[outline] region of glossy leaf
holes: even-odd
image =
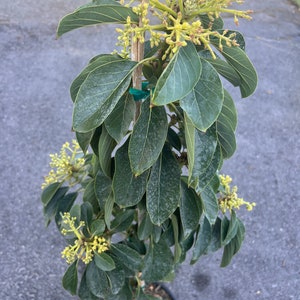
[[[229,81],[229,82],[235,86],[239,86],[241,84],[241,80],[240,77],[233,67],[230,65],[225,61],[219,58],[213,59],[212,58],[210,59],[205,58],[216,70],[219,74]]]
[[[234,211],[232,211],[230,220],[228,223],[228,227],[226,223],[226,232],[225,230],[224,234],[222,229],[223,236],[222,237],[221,243],[222,241],[222,245],[226,245],[227,244],[236,236],[239,225],[237,221],[236,215]],[[222,228],[223,226],[223,221],[225,220],[222,220]]]
[[[199,259],[201,255],[205,254],[207,249],[209,246],[211,239],[212,235],[211,226],[209,220],[205,217],[201,223],[200,225],[200,229],[198,232],[195,244],[194,246],[191,264],[194,264]]]
[[[151,170],[151,174],[148,182],[147,189],[146,198],[147,210],[149,214],[151,220],[153,224],[160,225],[173,213],[179,204],[180,198],[180,179],[181,171],[177,162],[171,151],[168,146],[165,146],[163,151],[154,165]]]
[[[240,85],[241,96],[244,98],[249,96],[255,91],[257,84],[257,74],[251,62],[245,52],[239,47],[229,47],[223,42],[223,48],[221,53],[229,64],[231,65],[240,77]],[[217,42],[214,43],[217,45]]]
[[[148,282],[154,282],[162,280],[166,276],[173,270],[174,264],[173,256],[171,251],[169,247],[162,238],[158,243],[150,243],[147,253],[144,259],[144,268],[142,274],[142,279]]]
[[[217,141],[215,127],[214,125],[205,132],[201,132],[195,128],[191,121],[185,113],[185,131],[187,148],[188,158],[189,166],[188,164],[189,172],[189,184],[196,187],[199,179],[199,175],[207,169],[211,162],[217,145]]]
[[[176,265],[179,261],[181,256],[182,251],[181,246],[179,242],[179,229],[177,217],[173,214],[171,217],[173,233],[174,237],[174,262]]]
[[[83,27],[104,23],[109,23],[126,24],[127,15],[131,17],[132,22],[138,22],[138,16],[131,11],[133,9],[119,5],[116,1],[102,1],[102,3],[99,1],[93,5],[90,5],[81,7],[77,9],[72,13],[65,16],[60,22],[58,26],[57,33],[58,38],[63,34],[72,30]]]
[[[137,235],[138,233],[138,238],[143,241],[144,240],[146,240],[150,236],[153,231],[153,223],[152,223],[148,213],[145,213],[145,214],[138,228]]]
[[[41,196],[41,200],[44,205],[47,205],[51,200],[59,188],[61,187],[62,183],[58,182],[56,182],[49,185],[45,188],[44,189]]]
[[[90,180],[86,187],[85,188],[83,195],[83,200],[84,202],[88,202],[92,205],[94,213],[96,213],[98,212],[100,208],[99,209],[99,204],[96,196],[94,187],[95,183],[94,180]]]
[[[80,285],[78,291],[78,295],[81,300],[98,300],[99,298],[92,294],[87,285],[86,275],[86,271],[85,271],[81,279]]]
[[[187,184],[183,181],[181,181],[181,190],[180,209],[180,213],[181,221],[183,228],[184,237],[187,237],[192,231],[196,229],[199,223],[201,212],[200,207],[201,209],[201,200],[196,194],[193,189],[189,188]]]
[[[111,247],[111,252],[118,257],[118,258],[125,266],[131,270],[136,271],[140,270],[142,264],[142,260],[141,257],[138,252],[124,244],[112,244]]]
[[[68,187],[61,187],[56,191],[54,195],[44,208],[44,214],[46,226],[48,226],[51,220],[55,215],[56,214],[60,203],[69,189]]]
[[[92,294],[98,297],[104,298],[110,293],[110,289],[107,277],[104,271],[103,271],[97,267],[95,262],[93,261],[88,264],[86,271],[86,282],[88,287]]]
[[[198,81],[200,77],[202,68],[200,59],[197,53],[195,46],[190,41],[187,46],[181,47],[177,53],[173,57],[159,78],[157,82],[156,87],[153,94],[152,101],[153,105],[164,105],[181,99],[187,95],[194,87]]]
[[[98,68],[104,65],[111,63],[115,61],[116,57],[110,54],[101,54],[103,55],[98,55],[91,59],[88,64],[73,81],[70,88],[70,93],[72,101],[75,102],[78,92],[81,86],[90,74],[90,73],[94,71]]]
[[[86,226],[90,227],[92,221],[93,215],[93,209],[92,205],[88,202],[83,202],[85,203],[81,204],[81,221],[84,221]]]
[[[65,212],[69,212],[71,209],[78,195],[78,193],[77,192],[73,192],[65,195],[61,201],[59,202],[56,215],[55,216],[55,221],[59,228],[61,224],[61,218],[62,220],[61,214],[63,214]]]
[[[75,295],[77,290],[78,281],[77,266],[77,260],[71,264],[68,268],[63,277],[62,282],[63,287],[67,290],[73,295]]]
[[[202,59],[202,72],[199,80],[195,86],[189,94],[185,97],[181,99],[180,104],[182,108],[186,113],[196,128],[201,131],[205,131],[214,123],[221,111],[223,103],[224,96],[222,83],[217,72],[215,70],[210,63]]]
[[[141,113],[133,129],[129,144],[129,157],[131,166],[133,173],[137,176],[141,174],[152,166],[158,158],[161,152],[167,136],[168,128],[168,122],[166,112],[164,107],[150,107],[150,102],[149,98],[142,103]]]
[[[112,137],[110,136],[105,127],[106,126],[103,126],[100,138],[99,139],[98,150],[99,158],[99,162],[102,170],[105,175],[109,177],[111,176],[111,160],[112,152],[116,145],[116,143]]]
[[[134,118],[135,110],[135,104],[133,98],[129,93],[125,93],[121,98],[111,113],[107,118],[104,123],[107,130],[110,136],[114,138],[116,142],[120,143],[128,131],[129,127],[131,123]]]
[[[94,259],[95,263],[97,267],[101,269],[103,271],[112,271],[116,266],[114,260],[109,255],[104,252],[100,254],[96,253],[95,252]]]
[[[116,267],[116,268],[111,271],[107,271],[106,273],[109,283],[111,289],[111,293],[114,295],[119,294],[119,293],[123,287],[125,282],[125,273],[120,263],[116,262],[115,261]],[[123,298],[120,300],[126,299],[128,298]],[[115,297],[114,300],[116,299]]]
[[[94,183],[94,188],[95,194],[97,198],[100,208],[103,209],[106,201],[107,201],[108,198],[112,191],[112,183],[111,179],[107,176],[100,170],[99,170],[96,176]]]
[[[233,100],[229,93],[225,90],[224,91],[224,100],[222,109],[220,114],[217,120],[217,125],[219,121],[220,122],[223,123],[227,126],[231,127],[232,130],[235,131],[237,126],[237,111]]]
[[[94,130],[91,130],[91,131],[84,133],[76,132],[76,138],[83,152],[86,153],[89,146],[91,142],[94,132]]]
[[[107,227],[110,229],[111,222],[111,218],[114,204],[114,198],[112,194],[113,193],[111,193],[105,203],[104,210],[104,219]]]
[[[207,247],[207,252],[214,252],[221,248],[221,223],[222,223],[220,218],[218,217],[216,220],[216,221],[212,228],[212,235],[210,243],[208,249]]]
[[[145,171],[144,173],[139,176],[135,176],[132,172],[129,159],[128,152],[128,140],[122,147],[118,149],[115,155],[115,171],[113,179],[113,189],[115,198],[115,202],[122,207],[126,207],[136,205],[142,198],[145,192],[149,172]]]
[[[104,220],[101,219],[98,219],[94,220],[91,224],[90,228],[91,230],[91,234],[94,235],[102,235],[104,232],[106,227],[105,224]]]
[[[178,135],[173,129],[169,127],[167,137],[167,139],[171,146],[175,148],[176,150],[180,151],[182,146],[181,143],[181,141]]]
[[[212,159],[206,169],[202,169],[204,170],[199,174],[198,179],[198,183],[195,190],[196,190],[197,194],[200,194],[206,186],[210,184],[214,179],[220,167],[220,164],[222,160],[221,146],[217,145],[216,149],[212,158]]]
[[[111,231],[118,232],[126,231],[132,223],[134,219],[134,215],[135,211],[134,209],[128,209],[124,211],[122,211],[120,212],[111,223]]]
[[[203,205],[203,211],[210,224],[214,224],[217,217],[218,211],[219,209],[217,200],[216,195],[211,186],[209,185],[205,187],[205,189],[200,193]]]
[[[110,62],[105,61],[107,60],[102,61],[95,69],[90,72],[79,88],[75,103],[73,114],[73,127],[75,131],[82,132],[87,132],[101,125],[113,110],[121,97],[127,89],[131,80],[131,74],[136,64],[136,62],[123,59],[119,57],[113,56]]]
[[[209,28],[213,31],[215,30],[222,29],[224,24],[222,19],[220,18],[222,17],[214,18],[212,21],[211,18],[206,14],[202,14],[204,15],[199,15],[199,19],[201,20],[201,23],[204,28]]]

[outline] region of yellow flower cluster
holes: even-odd
[[[222,185],[223,189],[221,189],[220,193],[219,202],[219,206],[223,214],[224,213],[225,214],[227,210],[231,212],[234,209],[238,209],[242,206],[245,205],[247,210],[251,211],[256,204],[255,202],[249,203],[251,202],[244,201],[244,199],[243,198],[239,198],[237,194],[238,189],[237,186],[232,187],[231,189],[230,184],[232,182],[232,178],[230,176],[226,175],[221,175],[219,176],[220,180],[220,184]]]
[[[50,164],[51,169],[48,175],[44,177],[44,182],[42,185],[42,190],[49,185],[56,182],[60,182],[69,181],[70,185],[74,185],[79,182],[82,177],[84,170],[85,160],[83,156],[83,153],[77,141],[73,139],[72,144],[72,148],[68,142],[64,143],[62,147],[59,154],[55,153],[56,154],[50,154],[51,161]]]
[[[222,40],[229,46],[237,46],[235,39],[235,35],[225,36],[226,32],[221,33],[212,30],[211,26],[208,28],[204,28],[200,20],[198,19],[199,15],[207,14],[212,22],[217,17],[223,12],[232,14],[236,23],[238,22],[238,17],[252,19],[249,15],[252,11],[241,11],[233,9],[227,9],[228,6],[232,4],[232,0],[174,0],[166,0],[166,4],[157,0],[143,0],[140,4],[132,7],[133,12],[137,14],[140,18],[139,24],[134,24],[129,16],[123,29],[119,28],[116,29],[119,34],[117,45],[122,47],[120,55],[125,58],[129,58],[129,53],[132,42],[138,41],[144,44],[146,31],[149,33],[150,47],[158,46],[161,41],[165,41],[168,46],[162,59],[170,58],[182,47],[186,46],[188,40],[197,45],[202,45],[211,52],[214,59],[215,55],[210,45],[210,38],[215,37],[219,39],[219,47],[222,51]],[[159,18],[160,24],[150,25],[150,20],[148,16],[150,10],[153,16]],[[241,4],[244,1],[238,0],[234,1]],[[124,6],[130,6],[131,2]],[[120,3],[124,5],[123,1]]]
[[[70,213],[65,213],[62,217],[62,225],[65,227],[61,231],[63,235],[71,234],[75,235],[76,239],[73,245],[67,246],[61,253],[63,258],[65,258],[68,264],[73,263],[76,259],[80,259],[86,264],[92,261],[95,252],[100,254],[108,250],[109,245],[107,241],[104,237],[94,236],[93,238],[87,239],[82,232],[81,228],[86,225],[82,220],[76,228],[75,221],[76,223],[76,217],[71,217]]]

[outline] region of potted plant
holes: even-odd
[[[60,233],[66,238],[67,246],[61,253],[69,265],[62,281],[64,288],[81,299],[157,299],[149,294],[148,284],[173,280],[177,266],[185,260],[187,252],[191,251],[191,263],[195,263],[203,255],[224,247],[221,266],[227,266],[242,244],[245,230],[242,221],[236,216],[236,210],[244,204],[249,211],[254,205],[237,196],[237,187],[230,187],[231,177],[220,173],[223,161],[231,157],[236,149],[235,132],[237,121],[237,114],[233,100],[223,86],[220,75],[232,84],[240,89],[242,97],[247,97],[254,92],[257,82],[256,72],[245,52],[245,42],[241,33],[223,28],[221,13],[232,14],[237,24],[239,18],[250,19],[250,12],[228,8],[230,1],[212,0],[208,1],[196,0],[143,0],[139,2],[129,2],[109,0],[95,0],[90,3],[80,7],[60,21],[57,33],[59,37],[69,31],[94,24],[111,23],[123,24],[118,30],[118,50],[110,54],[103,54],[93,57],[72,83],[70,90],[74,105],[72,125],[77,137],[70,144],[65,142],[59,154],[51,154],[51,170],[42,186],[42,199],[46,224],[54,219]]]

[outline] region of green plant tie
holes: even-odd
[[[133,88],[130,88],[129,91],[130,94],[133,95],[134,101],[140,101],[144,99],[149,95],[150,95],[150,90],[148,88],[149,82],[147,81],[143,82],[142,83],[142,90],[137,89]]]

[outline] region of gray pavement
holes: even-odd
[[[55,41],[55,30],[58,19],[84,1],[60,0],[37,1],[31,0],[0,0],[0,153],[1,157],[0,180],[1,184],[0,195],[0,300],[36,299],[41,300],[61,300],[74,299],[61,287],[61,279],[66,266],[60,255],[65,243],[58,235],[53,225],[45,229],[39,197],[42,176],[47,173],[48,153],[58,151],[61,144],[72,138],[71,127],[72,104],[69,95],[69,85],[91,56],[114,49],[114,31],[111,26],[108,33],[101,27],[77,30]],[[231,87],[239,112],[239,122],[237,134],[238,149],[233,159],[225,164],[225,171],[232,175],[245,199],[257,202],[257,207],[250,213],[241,210],[239,216],[245,221],[247,233],[243,247],[228,268],[219,269],[221,253],[203,258],[194,266],[182,265],[175,281],[169,286],[177,300],[274,299],[279,300],[300,299],[300,235],[299,231],[300,187],[299,183],[300,167],[300,13],[288,0],[246,1],[245,6],[255,10],[253,22],[241,21],[239,29],[246,37],[247,52],[257,68],[259,79],[259,85],[255,94],[249,99],[240,100],[237,91]],[[235,26],[227,20],[231,28]]]

